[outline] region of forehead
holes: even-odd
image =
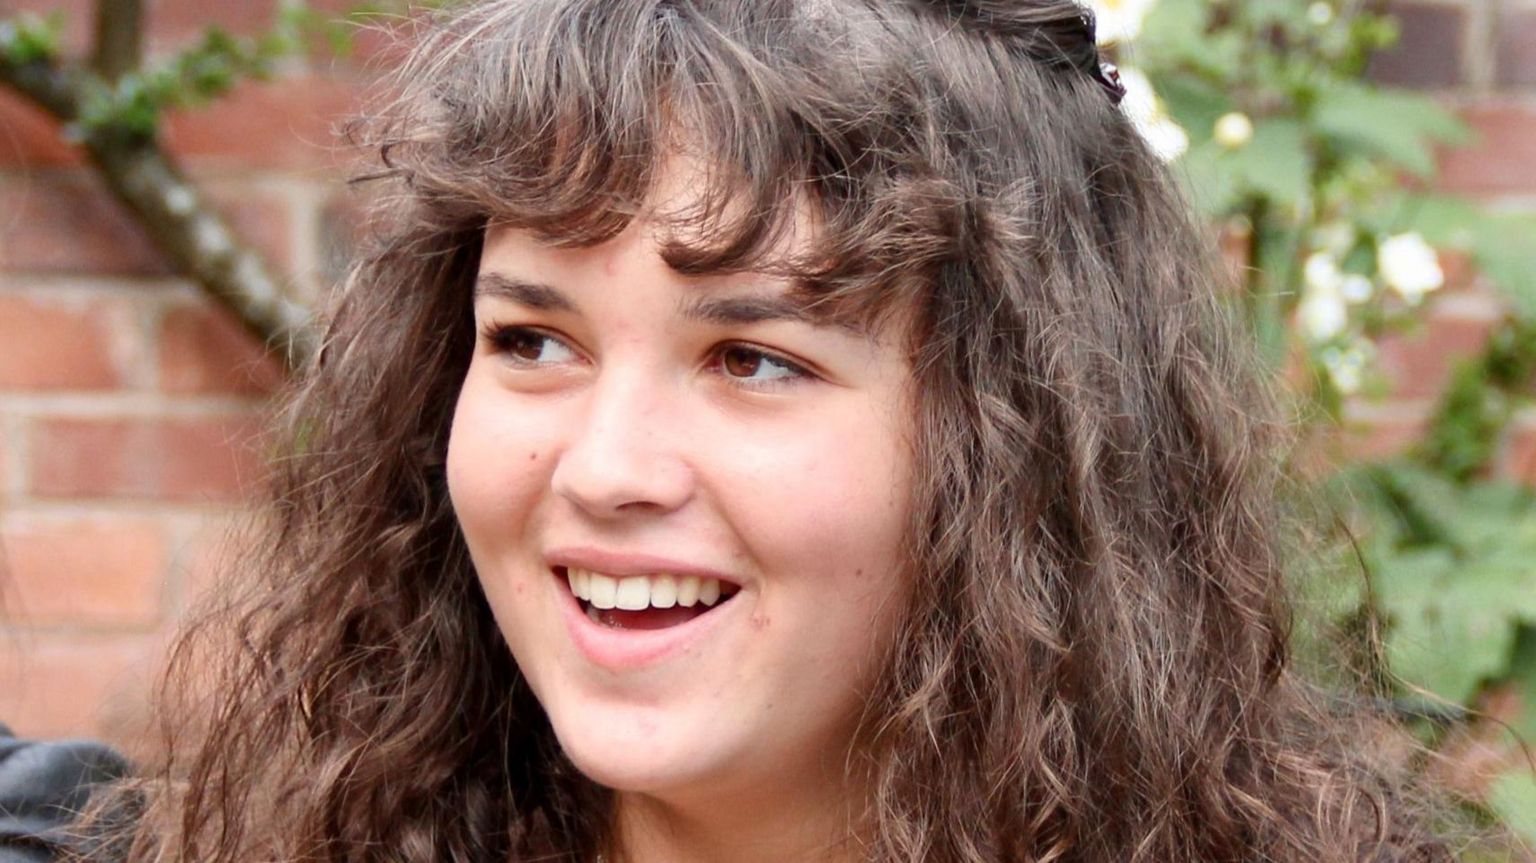
[[[674,232],[643,217],[637,217],[619,234],[597,243],[569,244],[539,237],[533,231],[494,222],[485,228],[479,280],[495,282],[498,275],[577,289],[593,279],[606,283],[614,279],[641,277],[651,280],[661,279],[689,293],[795,293],[803,289],[792,274],[775,271],[770,264],[765,270],[686,272],[668,262],[667,253],[673,244],[687,243]]]
[[[633,257],[619,270],[603,273],[611,259],[602,247],[563,248],[543,243],[524,230],[494,229],[487,234],[486,250],[474,289],[474,300],[506,300],[528,309],[580,315],[639,280],[650,282],[645,293],[664,304],[649,307],[680,322],[730,328],[777,324],[798,324],[884,350],[911,351],[912,315],[905,308],[880,318],[842,313],[820,293],[791,279],[755,272],[686,276],[669,271],[659,254],[634,242],[629,253],[650,256],[636,268]],[[654,279],[664,280],[658,293]]]
[[[803,320],[880,338],[910,328],[919,313],[920,293],[907,283],[881,285],[878,277],[848,275],[866,269],[867,262],[845,238],[828,232],[813,184],[781,177],[786,193],[765,202],[758,187],[734,167],[706,158],[698,137],[673,137],[638,203],[623,209],[624,227],[605,239],[584,243],[518,229],[517,220],[491,220],[486,229],[482,271],[500,270],[552,283],[578,272],[602,277],[601,267],[618,267],[621,260],[645,259],[652,275],[676,281],[679,289],[688,293],[777,295],[798,306]]]
[[[754,272],[743,272],[686,276],[671,270],[662,257],[654,237],[645,237],[646,227],[637,220],[631,232],[594,247],[562,248],[542,243],[527,232],[495,227],[487,232],[486,249],[474,291],[476,300],[508,300],[526,308],[565,313],[581,312],[584,304],[607,298],[609,292],[644,282],[653,298],[672,296],[672,313],[684,319],[725,326],[780,322],[801,323],[816,326],[835,325],[861,334],[861,329],[817,315],[814,295],[787,278]]]
[[[660,160],[646,196],[619,233],[594,244],[566,244],[558,238],[541,239],[513,224],[492,219],[486,226],[481,271],[510,270],[531,277],[554,277],[556,273],[524,272],[530,269],[574,272],[599,268],[610,272],[640,259],[692,291],[722,293],[753,292],[791,295],[802,299],[808,308],[816,304],[815,292],[801,276],[817,236],[814,209],[808,193],[783,203],[780,211],[772,216],[763,249],[739,269],[696,271],[686,261],[692,250],[709,249],[737,241],[731,230],[754,215],[746,212],[748,196],[728,193],[737,184],[727,170],[698,157],[699,145],[675,146]]]

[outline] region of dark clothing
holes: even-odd
[[[119,754],[101,744],[85,741],[34,742],[15,739],[7,727],[0,725],[0,863],[49,863],[61,851],[73,845],[68,828],[75,814],[83,809],[93,785],[125,776],[129,765]]]

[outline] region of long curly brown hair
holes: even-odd
[[[908,326],[918,402],[911,608],[862,719],[859,751],[875,781],[864,852],[870,861],[1425,861],[1448,857],[1408,812],[1398,780],[1363,754],[1360,733],[1293,678],[1282,497],[1284,427],[1219,298],[1219,265],[1173,182],[1099,81],[1091,20],[1070,0],[491,0],[434,21],[359,137],[380,155],[381,222],[334,303],[317,362],[296,381],[278,440],[268,500],[226,606],[190,632],[173,665],[167,712],[196,728],[172,741],[169,763],[134,789],[137,829],[115,849],[141,861],[590,861],[609,836],[610,795],[570,766],[508,652],[478,586],[446,494],[443,469],[450,418],[474,343],[470,298],[485,226],[493,218],[562,245],[611,239],[642,211],[663,158],[691,147],[710,170],[664,257],[679,272],[789,270],[834,313]],[[796,202],[809,202],[818,221],[812,250],[790,261],[773,255]]]

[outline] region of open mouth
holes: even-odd
[[[680,625],[713,611],[732,599],[740,589],[738,585],[708,577],[659,573],[650,575],[619,577],[573,567],[554,567],[555,574],[565,582],[589,619],[598,624],[617,629],[656,630]]]

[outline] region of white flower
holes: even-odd
[[[1312,234],[1312,247],[1320,249],[1326,249],[1337,257],[1345,256],[1353,247],[1357,238],[1356,230],[1353,224],[1346,221],[1328,223],[1318,228]]]
[[[1146,18],[1156,0],[1092,0],[1088,4],[1094,13],[1097,21],[1097,38],[1102,43],[1126,42],[1135,39],[1139,34]]]
[[[1149,79],[1140,70],[1130,67],[1123,67],[1119,69],[1121,80],[1126,92],[1121,104],[1126,114],[1134,120],[1138,118],[1149,117],[1159,112],[1159,101]]]
[[[1341,290],[1344,277],[1335,258],[1325,250],[1310,255],[1303,266],[1304,290],[1296,311],[1298,324],[1306,337],[1313,342],[1325,342],[1343,332],[1348,322],[1348,309]]]
[[[1142,133],[1156,155],[1165,162],[1175,161],[1187,150],[1189,143],[1188,135],[1178,123],[1165,115],[1156,119],[1141,129]]]
[[[1340,392],[1347,395],[1357,392],[1363,381],[1364,373],[1370,360],[1369,346],[1356,343],[1343,349],[1333,346],[1324,349],[1320,352],[1319,357],[1333,384]]]
[[[1445,278],[1434,249],[1417,233],[1408,233],[1389,237],[1378,245],[1378,267],[1384,281],[1397,292],[1411,305],[1422,301],[1424,295],[1443,286]]]
[[[1334,20],[1335,14],[1333,7],[1323,0],[1318,0],[1309,5],[1307,12],[1307,19],[1315,26],[1322,27],[1328,25]]]
[[[1228,149],[1237,149],[1246,145],[1252,140],[1254,133],[1254,127],[1250,118],[1242,112],[1232,112],[1224,115],[1217,120],[1214,126],[1214,138],[1222,146]]]
[[[1336,258],[1329,251],[1317,251],[1308,257],[1304,264],[1303,274],[1306,285],[1313,291],[1321,291],[1333,293],[1339,293],[1342,286],[1343,276]]]
[[[1297,313],[1300,325],[1306,337],[1315,342],[1324,342],[1336,336],[1344,330],[1347,324],[1348,316],[1346,305],[1339,295],[1319,292],[1308,292],[1298,307]]]
[[[1165,161],[1177,159],[1187,149],[1189,141],[1187,133],[1168,115],[1146,76],[1137,69],[1121,68],[1120,74],[1126,93],[1121,106],[1128,117],[1157,156]]]
[[[1351,273],[1344,275],[1339,287],[1339,293],[1349,303],[1356,304],[1368,301],[1374,293],[1374,284],[1370,278],[1360,274]]]
[[[1336,293],[1324,291],[1307,291],[1297,309],[1298,322],[1305,336],[1313,342],[1326,342],[1343,332],[1348,322],[1348,312],[1344,300]]]

